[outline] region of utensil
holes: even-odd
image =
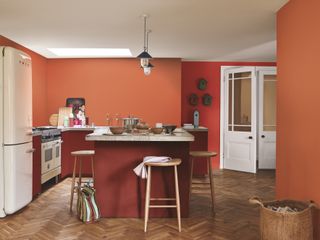
[[[67,116],[68,119],[71,113],[72,115],[72,107],[60,107],[59,110],[58,125],[59,127],[64,126],[64,120]]]
[[[139,122],[139,118],[135,118],[130,117],[126,118],[123,118],[123,122],[125,129],[129,132],[131,132],[133,128],[137,127],[136,126]]]

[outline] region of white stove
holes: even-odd
[[[62,142],[61,137],[61,130],[53,127],[39,127],[35,129],[41,132],[41,185],[54,177],[56,178],[56,182],[58,181],[58,177],[61,173],[61,146]]]

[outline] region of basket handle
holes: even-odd
[[[309,208],[317,208],[318,209],[319,208],[317,204],[312,200],[310,200],[309,203]]]
[[[261,206],[262,208],[263,206],[263,205],[262,201],[259,197],[255,196],[253,198],[252,196],[249,200],[250,205],[251,204],[255,204],[253,205],[257,204]]]

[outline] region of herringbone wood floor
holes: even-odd
[[[42,194],[21,212],[0,220],[0,239],[32,239],[36,240],[51,239],[128,239],[132,240],[141,239],[155,240],[162,239],[193,239],[202,240],[209,239],[224,240],[228,239],[243,240],[259,239],[259,209],[248,204],[248,198],[255,194],[264,199],[274,199],[274,171],[261,171],[256,175],[225,170],[215,172],[216,206],[216,217],[211,217],[211,203],[209,186],[204,184],[194,184],[191,202],[190,217],[182,220],[182,233],[177,232],[176,219],[150,219],[148,233],[143,233],[143,219],[103,219],[99,222],[94,224],[84,224],[68,211],[70,179],[65,180]],[[195,179],[196,183],[204,180]]]

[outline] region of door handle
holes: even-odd
[[[253,137],[251,136],[248,137],[249,139],[253,139]]]
[[[34,148],[26,150],[26,153],[32,153],[36,151],[36,150],[37,149]]]
[[[262,135],[261,138],[265,138],[265,135]]]

